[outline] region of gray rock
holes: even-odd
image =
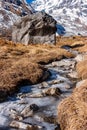
[[[51,85],[58,84],[65,82],[62,80],[53,80],[52,82],[51,80],[49,84]]]
[[[15,120],[19,120],[19,121],[23,120],[23,117],[19,115],[15,114],[11,114],[10,117],[11,118]]]
[[[13,27],[12,38],[13,41],[15,42],[19,42],[24,44],[27,45],[30,43],[42,43],[49,44],[47,43],[54,44],[55,44],[56,40],[56,34],[55,36],[56,30],[56,21],[51,17],[53,16],[50,16],[44,12],[38,12],[33,14],[32,14],[28,16],[28,15],[24,17],[23,17],[16,22]]]
[[[28,117],[33,115],[33,113],[39,110],[39,106],[36,105],[36,104],[32,104],[28,106],[27,106],[22,110],[21,115],[24,117]]]
[[[39,106],[38,106],[35,104],[31,104],[30,106],[30,110],[32,110],[34,112],[39,110]]]
[[[30,106],[27,106],[22,110],[21,115],[25,118],[33,115],[33,111],[31,109],[30,111]]]
[[[41,130],[42,128],[43,127],[38,125],[37,127],[37,125],[33,125],[28,123],[29,124],[22,122],[16,121],[12,121],[10,124],[11,127],[19,129],[28,130],[28,129],[31,130],[38,130],[36,129]]]
[[[78,73],[75,71],[74,71],[68,74],[69,79],[70,78],[78,79]]]
[[[42,90],[43,95],[48,96],[57,96],[55,97],[60,96],[61,92],[61,90],[57,87],[53,88],[44,89],[43,92]]]
[[[70,89],[72,87],[68,84],[66,84],[65,87],[66,89]]]
[[[40,88],[47,88],[49,86],[47,82],[43,82],[42,81],[41,86],[38,87]]]

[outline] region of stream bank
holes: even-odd
[[[22,87],[20,89],[19,93],[18,93],[13,96],[8,98],[8,101],[0,104],[0,119],[1,117],[0,127],[4,129],[5,126],[5,129],[14,130],[19,129],[19,130],[23,129],[42,130],[60,130],[59,126],[57,123],[57,107],[60,102],[65,98],[69,96],[72,92],[78,80],[78,76],[76,71],[75,68],[77,61],[82,57],[75,51],[73,51],[72,50],[68,48],[68,51],[72,51],[72,53],[76,54],[77,55],[78,54],[78,56],[74,58],[64,58],[58,61],[53,62],[44,66],[50,71],[51,75],[49,79],[39,84],[34,85],[30,85]]]

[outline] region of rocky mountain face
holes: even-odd
[[[38,11],[42,11],[41,10],[45,11],[49,14],[53,16],[57,21],[59,25],[62,25],[65,29],[67,33],[65,34],[68,35],[72,35],[77,34],[75,35],[79,34],[86,35],[87,31],[86,32],[87,28],[87,0],[36,0],[32,2],[32,6]]]
[[[30,5],[29,6],[25,0],[1,0],[0,3],[0,34],[6,35],[6,32],[8,32],[8,30],[18,18],[26,15],[27,14],[31,14],[35,11],[33,9]],[[10,34],[10,29],[9,32]]]

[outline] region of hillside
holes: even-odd
[[[66,31],[66,35],[79,35],[79,34],[83,35],[87,35],[87,0],[54,0],[56,1],[52,0],[34,0],[36,1],[32,2],[32,5],[35,10],[40,11],[42,10],[47,12],[47,13],[51,15],[57,20],[58,24],[63,26],[64,27]]]

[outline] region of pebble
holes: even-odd
[[[19,121],[23,120],[23,117],[19,115],[15,114],[11,114],[10,117],[15,120],[19,120]]]
[[[51,85],[57,84],[65,82],[61,80],[54,80],[49,83]]]
[[[70,89],[72,87],[68,84],[66,84],[65,87],[66,89]]]
[[[50,96],[59,96],[61,94],[61,90],[57,87],[53,88],[49,88],[42,91],[43,95]]]
[[[34,110],[32,111],[34,112],[39,110],[39,106],[38,106],[35,104],[31,104],[30,106],[30,110]]]
[[[17,129],[30,130],[41,130],[42,128],[42,126],[29,124],[28,122],[28,124],[23,122],[16,121],[12,121],[10,124],[10,127],[17,128]]]
[[[40,89],[45,88],[49,86],[47,82],[42,82],[40,86],[39,87]]]
[[[72,71],[74,72],[69,73],[67,76],[71,78],[77,79],[78,77],[78,75],[76,71]]]
[[[32,104],[30,105],[25,107],[21,113],[21,115],[25,118],[33,115],[33,112],[35,112],[39,110],[39,106],[36,105],[36,104]]]

